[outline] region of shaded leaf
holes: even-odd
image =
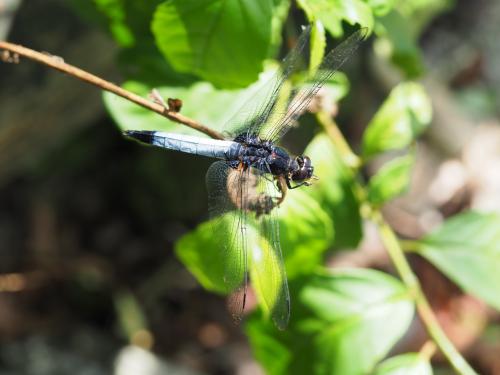
[[[424,358],[418,353],[408,353],[389,358],[378,365],[373,375],[432,375],[433,373],[432,368],[428,360]]]
[[[453,217],[444,222],[441,227],[421,240],[417,252],[426,258],[457,284],[467,292],[481,298],[493,307],[500,310],[500,300],[499,296],[500,284],[500,215],[496,213],[482,213],[471,211]]]
[[[291,283],[292,299],[292,310],[289,328],[283,332],[278,331],[255,315],[247,324],[247,332],[256,357],[269,374],[316,374],[335,373],[348,375],[367,373],[373,369],[378,361],[383,358],[398,339],[404,334],[413,316],[413,304],[403,285],[392,277],[377,271],[361,269],[336,270],[331,273],[309,277]]]
[[[153,19],[152,28],[158,47],[177,71],[195,74],[219,87],[230,88],[243,87],[257,80],[258,74],[262,69],[262,64],[270,50],[273,1],[267,0],[259,0],[248,2],[243,2],[236,0],[169,0],[158,6]]]
[[[397,10],[393,10],[378,20],[376,31],[379,37],[375,43],[375,51],[391,61],[403,71],[407,78],[415,78],[421,75],[424,69],[423,61],[420,49],[417,43],[417,36],[410,27],[411,25],[408,19],[401,15]]]
[[[405,193],[409,187],[411,175],[411,171],[414,161],[414,156],[412,154],[396,158],[383,165],[380,169],[370,180],[368,187],[368,199],[372,204],[379,205],[387,201]]]
[[[420,84],[411,82],[406,82],[398,85],[393,89],[388,97],[370,122],[363,136],[363,153],[364,157],[368,158],[385,151],[407,147],[430,124],[432,116],[432,109],[430,101],[424,89]]]

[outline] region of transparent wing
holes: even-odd
[[[212,164],[208,170],[206,179],[208,192],[209,209],[214,235],[219,243],[224,264],[224,280],[229,296],[229,307],[235,321],[240,322],[244,311],[249,279],[249,271],[260,302],[265,305],[278,328],[283,329],[287,326],[290,313],[290,299],[279,239],[279,226],[276,216],[275,198],[278,192],[272,181],[266,180],[260,172],[252,168],[242,171],[230,168],[226,162],[219,161]]]
[[[301,34],[295,46],[287,55],[282,62],[281,67],[261,86],[257,88],[257,90],[250,100],[244,104],[232,118],[226,123],[222,129],[223,133],[230,139],[234,139],[237,136],[244,133],[251,133],[258,130],[259,125],[268,121],[278,101],[279,95],[284,84],[288,79],[300,66],[300,61],[305,47],[309,41],[311,29],[309,25]]]
[[[332,76],[350,57],[356,51],[360,44],[366,37],[368,32],[368,28],[363,28],[350,35],[347,39],[334,49],[327,54],[320,65],[314,69],[315,73],[311,80],[311,84],[306,86],[295,95],[293,95],[291,100],[287,109],[281,113],[274,114],[272,118],[272,123],[261,123],[258,127],[257,133],[264,139],[274,141],[279,139],[294,125],[296,120],[305,110],[318,91]]]
[[[225,161],[219,161],[212,164],[208,170],[206,177],[209,211],[214,235],[218,242],[224,264],[224,280],[229,296],[229,308],[235,321],[240,321],[244,310],[248,285],[248,237],[247,232],[248,226],[246,210],[241,209],[246,204],[247,190],[246,177],[250,171],[238,171],[231,168]]]
[[[284,329],[287,327],[290,315],[290,300],[286,273],[280,245],[279,232],[279,223],[277,219],[278,207],[274,207],[273,209],[259,216],[257,220],[259,226],[260,238],[257,245],[251,253],[252,257],[251,273],[252,283],[266,306],[267,306],[272,319],[279,329]],[[259,182],[259,191],[267,197],[276,196],[277,192],[273,183],[260,177]]]

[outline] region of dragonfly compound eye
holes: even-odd
[[[292,180],[295,181],[305,181],[312,178],[314,170],[314,167],[312,166],[310,158],[306,156],[298,156],[297,158],[296,156],[296,161],[299,166],[299,170],[298,168],[292,175]]]

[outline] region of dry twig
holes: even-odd
[[[223,139],[222,134],[198,122],[156,102],[153,102],[120,87],[112,83],[69,64],[65,63],[62,58],[45,53],[41,53],[22,46],[3,41],[0,41],[0,48],[7,52],[1,55],[22,56],[43,64],[98,87],[128,100],[165,117],[170,120],[184,125],[201,132],[215,139]]]

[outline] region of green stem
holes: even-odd
[[[478,375],[461,355],[443,331],[422,290],[419,281],[411,269],[405,257],[399,242],[394,232],[385,221],[379,211],[372,211],[372,218],[378,225],[383,242],[402,280],[412,294],[414,298],[420,318],[421,318],[429,334],[457,372],[463,375]]]
[[[378,225],[381,237],[384,244],[398,273],[414,299],[419,315],[425,326],[430,336],[446,357],[457,372],[462,375],[478,375],[461,355],[443,331],[422,290],[419,281],[413,272],[405,256],[400,242],[391,228],[384,220],[379,210],[372,207],[367,203],[363,195],[360,195],[360,201],[365,203],[364,205],[366,213],[365,217],[369,217]],[[334,144],[346,164],[355,170],[359,168],[362,164],[362,160],[353,152],[338,128],[336,124],[329,114],[324,112],[319,112],[316,117]],[[354,179],[355,187],[357,191],[364,192],[365,188],[361,182]],[[410,251],[415,249],[415,242],[409,241],[404,243]]]
[[[421,246],[419,242],[414,240],[399,240],[400,245],[402,249],[406,252],[416,252],[420,247]]]
[[[353,152],[340,131],[337,125],[333,119],[330,114],[324,111],[321,111],[316,114],[318,121],[322,126],[325,131],[335,146],[342,158],[346,165],[354,169],[360,168],[361,163],[360,158]]]

